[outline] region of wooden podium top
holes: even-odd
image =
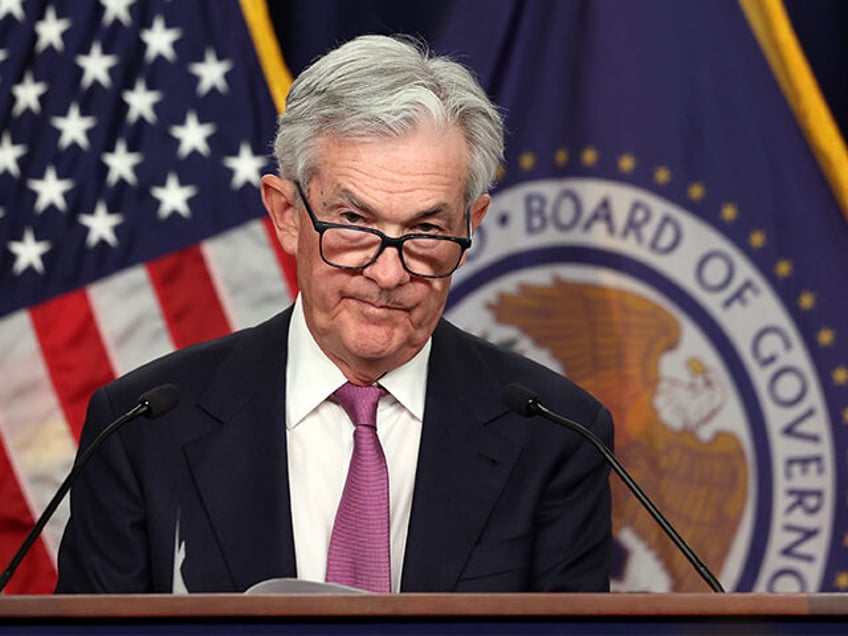
[[[538,636],[569,633],[615,636],[751,633],[798,636],[848,633],[848,596],[838,595],[731,594],[440,594],[358,595],[298,594],[258,595],[0,596],[0,636],[33,632],[43,636],[96,635],[149,636],[153,634],[221,636],[271,634],[382,634],[415,635],[446,632],[455,636],[487,634],[497,636],[530,632]]]
[[[94,619],[174,617],[189,618],[243,618],[247,617],[284,618],[347,618],[351,619],[445,617],[539,618],[604,616],[608,618],[625,617],[830,617],[848,622],[848,595],[834,594],[623,594],[317,594],[245,595],[216,594],[164,595],[0,596],[0,619]]]

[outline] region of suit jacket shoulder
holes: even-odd
[[[295,575],[288,498],[284,423],[286,344],[290,309],[257,326],[165,356],[134,371],[97,391],[91,400],[80,446],[83,450],[108,423],[135,404],[141,393],[164,382],[178,385],[181,395],[177,408],[157,419],[131,422],[105,443],[85,468],[71,493],[71,514],[59,552],[59,592],[169,592],[182,586],[192,591],[241,591],[264,578]]]
[[[433,368],[438,372],[452,374],[455,380],[467,389],[470,394],[496,410],[505,411],[506,407],[500,400],[500,389],[511,383],[517,382],[536,392],[546,405],[565,409],[568,416],[589,425],[604,407],[595,397],[564,376],[522,355],[505,349],[465,331],[443,319],[434,335]],[[496,395],[490,392],[498,388]],[[612,438],[608,436],[608,442],[612,443]]]
[[[286,357],[288,327],[291,313],[290,308],[264,322],[214,340],[199,343],[170,353],[145,364],[115,380],[104,388],[117,414],[133,406],[141,393],[163,383],[174,383],[181,391],[180,407],[210,401],[214,411],[221,407],[227,412],[234,407],[225,407],[223,403],[228,398],[240,403],[260,390],[262,377],[270,373],[284,373]],[[222,388],[227,390],[212,394]]]

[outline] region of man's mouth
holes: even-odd
[[[385,311],[407,311],[408,309],[404,306],[398,303],[385,302],[360,298],[351,298],[354,300],[376,310]]]

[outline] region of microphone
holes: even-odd
[[[70,471],[48,504],[0,577],[0,591],[1,593],[24,557],[26,555],[82,469],[92,455],[110,435],[130,421],[142,416],[149,418],[156,418],[172,410],[180,402],[179,389],[172,384],[163,384],[147,391],[140,396],[135,406],[103,429],[86,450],[78,457]]]
[[[513,382],[502,389],[502,400],[513,412],[525,417],[538,415],[576,432],[593,444],[647,511],[689,561],[714,592],[723,593],[724,589],[709,569],[684,540],[681,536],[630,475],[607,446],[595,433],[576,421],[553,412],[540,403],[538,396],[529,389]]]

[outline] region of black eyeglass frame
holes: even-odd
[[[421,278],[436,279],[445,278],[452,275],[457,269],[461,263],[463,254],[472,246],[472,229],[470,215],[470,207],[465,210],[468,237],[443,236],[420,233],[405,234],[399,237],[391,237],[376,229],[336,223],[331,223],[318,220],[299,181],[293,180],[315,230],[319,235],[319,251],[322,259],[326,264],[339,269],[355,271],[363,270],[373,264],[380,256],[387,247],[393,247],[397,249],[400,261],[405,271],[414,276]],[[358,266],[347,266],[339,265],[328,260],[323,254],[323,234],[330,229],[341,229],[372,234],[380,238],[381,244],[372,258],[365,264]],[[405,260],[402,247],[405,242],[415,239],[421,239],[447,241],[458,244],[461,250],[453,267],[445,274],[434,275],[420,274],[410,269]]]

